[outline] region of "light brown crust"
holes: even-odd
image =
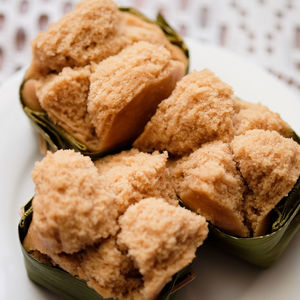
[[[42,109],[38,98],[36,94],[36,85],[37,81],[33,79],[29,79],[24,82],[24,85],[21,91],[22,95],[22,100],[24,105],[27,106],[33,110],[38,111],[42,111]]]
[[[247,131],[244,135],[236,136],[231,144],[234,158],[237,162],[242,175],[246,182],[250,190],[249,194],[245,197],[245,204],[246,216],[250,223],[255,237],[261,235],[267,227],[267,217],[269,213],[281,199],[288,195],[289,192],[295,184],[300,174],[300,147],[295,141],[283,137],[275,131],[256,130]]]
[[[246,189],[243,183],[243,180],[238,171],[228,144],[220,142],[213,142],[204,145],[190,155],[179,160],[170,165],[173,182],[177,193],[183,202],[194,211],[206,217],[212,223],[228,233],[244,237],[249,235],[249,231],[247,227],[244,223],[243,206],[243,195]]]
[[[188,154],[199,148],[201,144],[217,139],[228,141],[233,137],[233,124],[232,119],[234,111],[233,107],[232,94],[232,89],[218,78],[209,70],[204,70],[200,72],[194,71],[187,75],[179,82],[169,98],[161,102],[155,114],[147,124],[143,132],[134,143],[134,146],[143,151],[166,150],[175,155],[183,155]]]
[[[234,99],[235,105],[237,112],[234,116],[233,122],[234,120],[235,135],[244,134],[246,131],[254,129],[273,130],[288,138],[293,136],[293,132],[290,126],[284,121],[282,119],[278,113],[273,112],[266,107],[260,103],[256,104],[248,102],[238,99]]]
[[[32,45],[33,58],[32,63],[26,75],[26,78],[37,78],[48,74],[52,71],[59,72],[65,67],[82,67],[88,65],[92,62],[97,63],[110,56],[115,55],[128,46],[140,41],[146,41],[153,44],[162,45],[171,51],[173,59],[183,63],[186,67],[188,62],[186,57],[181,49],[171,44],[166,37],[161,29],[156,25],[145,21],[138,17],[126,12],[119,11],[115,2],[108,0],[86,0],[80,2],[76,5],[74,10],[64,16],[57,22],[50,25],[47,31],[41,33],[33,40]]]
[[[139,42],[125,49],[117,55],[110,57],[99,64],[96,68],[91,77],[91,82],[88,100],[88,111],[97,134],[101,142],[102,151],[121,146],[135,139],[142,130],[146,123],[154,113],[159,102],[169,96],[176,83],[184,74],[184,64],[171,60],[171,56],[169,51],[163,47],[144,42]]]
[[[103,296],[121,299],[140,299],[147,300],[154,299],[174,274],[192,261],[197,247],[202,244],[208,233],[207,223],[204,218],[175,204],[174,199],[150,198],[142,199],[148,194],[164,194],[169,197],[170,191],[162,191],[164,185],[167,189],[172,188],[169,182],[165,186],[163,180],[167,180],[165,167],[167,154],[156,153],[152,155],[132,150],[114,156],[106,157],[98,163],[98,171],[89,158],[69,150],[61,150],[53,154],[49,152],[42,162],[36,164],[33,175],[36,186],[36,194],[33,200],[33,219],[23,245],[30,254],[48,264],[56,265],[85,281]],[[125,189],[118,175],[118,165],[124,165],[123,179],[131,177],[132,192],[137,191],[140,195],[136,203],[118,209],[116,220],[111,217],[119,203],[113,202],[101,211],[97,210],[99,200],[97,192],[101,191],[100,202],[107,193],[102,187],[109,181],[103,182],[106,177],[111,177],[110,184],[106,189],[111,190],[112,198],[125,196],[118,194],[118,186],[121,182],[121,189]],[[105,228],[110,228],[109,235],[104,236]],[[90,209],[85,203],[91,200],[93,204]],[[175,197],[175,192],[171,190],[171,197]],[[93,227],[100,222],[101,226]]]
[[[202,244],[208,233],[208,228],[204,217],[198,216],[190,211],[183,208],[169,205],[164,199],[147,198],[134,205],[130,206],[123,216],[120,217],[119,221],[121,229],[117,239],[118,243],[122,249],[126,249],[130,258],[133,260],[135,265],[143,276],[144,282],[144,286],[141,291],[142,299],[154,299],[166,283],[171,280],[172,275],[190,263],[195,256],[195,249]]]
[[[54,153],[48,152],[46,156],[42,161],[35,164],[33,174],[33,179],[36,185],[35,194],[32,204],[34,212],[32,222],[41,242],[49,252],[58,253],[62,252],[69,253],[73,253],[79,251],[87,246],[116,233],[118,229],[117,220],[118,215],[116,205],[115,195],[100,188],[99,179],[97,170],[89,157],[85,157],[71,150],[61,150]]]
[[[82,68],[76,68],[72,69],[68,67],[64,68],[59,74],[52,74],[35,81],[36,95],[42,108],[56,125],[57,124],[79,141],[87,146],[90,150],[97,151],[99,150],[99,142],[94,132],[94,127],[91,122],[90,117],[87,112],[87,100],[90,84],[90,66]]]
[[[101,184],[104,188],[113,192],[117,195],[118,211],[123,214],[129,206],[147,197],[162,197],[168,201],[171,205],[178,205],[176,194],[171,182],[166,164],[168,155],[166,153],[160,154],[157,152],[150,154],[140,152],[136,149],[132,149],[129,151],[124,151],[118,154],[107,156],[96,161],[95,164],[101,178]]]
[[[74,10],[64,16],[57,22],[50,25],[47,31],[39,34],[32,43],[33,59],[31,67],[27,73],[27,77],[36,77],[41,74],[46,75],[52,70],[59,72],[65,67],[85,66],[92,61],[98,62],[107,57],[118,53],[124,46],[123,38],[119,34],[119,24],[120,14],[117,6],[113,1],[107,0],[86,0],[77,4]]]

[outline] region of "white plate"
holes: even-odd
[[[0,130],[1,134],[0,157],[0,182],[1,186],[0,219],[0,299],[8,300],[58,299],[58,297],[29,281],[26,275],[18,240],[17,229],[20,207],[30,199],[34,192],[34,186],[31,179],[31,172],[35,161],[40,159],[38,142],[27,118],[20,108],[18,97],[18,90],[24,71],[16,74],[0,87]],[[207,300],[254,300],[266,299],[279,300],[285,299],[294,300],[299,299],[300,265],[300,231],[294,238],[278,262],[266,270],[261,270],[224,253],[219,249],[207,244],[199,249],[197,259],[194,263],[197,275],[195,281],[178,293],[178,298],[192,300],[200,299]],[[300,130],[300,100],[286,86],[258,67],[233,54],[218,48],[200,44],[192,40],[187,40],[191,50],[191,70],[196,69],[209,68],[224,80],[233,86],[237,95],[247,100],[256,102],[260,101],[281,114],[299,134]]]

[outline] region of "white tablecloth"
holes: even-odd
[[[150,17],[154,17],[158,11],[162,12],[167,19],[181,34],[195,38],[205,42],[221,46],[243,55],[264,67],[293,88],[300,94],[300,0],[150,0],[118,0],[117,3],[122,6],[134,6]],[[31,56],[30,42],[38,32],[45,29],[49,22],[55,21],[63,14],[70,10],[77,1],[73,0],[64,1],[60,0],[0,0],[0,82],[6,79],[9,75],[30,62]]]

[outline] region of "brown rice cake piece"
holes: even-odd
[[[130,257],[120,251],[116,243],[116,237],[112,237],[106,240],[98,246],[87,248],[81,255],[81,261],[78,273],[80,278],[86,281],[89,286],[94,289],[104,297],[106,298],[127,299],[136,299],[138,298],[133,296],[136,295],[137,291],[142,288],[143,284],[142,276],[134,265]]]
[[[117,195],[116,199],[119,213],[124,213],[128,206],[139,201],[144,198],[149,197],[160,197],[164,198],[170,203],[174,205],[178,204],[177,198],[172,184],[166,164],[168,156],[166,152],[161,154],[157,152],[150,154],[141,152],[136,149],[132,149],[128,151],[124,151],[118,154],[107,156],[94,162],[97,168],[101,178],[101,183],[103,187],[113,192]]]
[[[293,137],[293,131],[289,125],[284,121],[282,119],[278,113],[273,112],[268,108],[262,104],[258,103],[257,104],[244,101],[239,99],[234,99],[237,112],[234,116],[234,121],[235,135],[239,135],[244,133],[248,130],[257,129],[270,130],[274,130],[278,132],[285,137]]]
[[[45,158],[40,162],[35,163],[33,174],[33,179],[36,185],[34,198],[32,204],[34,212],[32,222],[40,240],[49,253],[58,253],[62,252],[69,253],[77,252],[94,243],[115,234],[118,230],[117,218],[118,216],[115,195],[101,188],[99,182],[99,176],[96,168],[90,158],[82,155],[71,150],[61,150],[54,153],[48,152]]]
[[[91,150],[97,151],[99,145],[99,141],[94,131],[94,127],[91,122],[90,117],[87,112],[87,101],[89,90],[90,80],[89,82],[90,72],[89,67],[70,69],[72,68],[66,67],[58,74],[52,74],[37,80],[35,85],[37,98],[42,108],[56,125],[57,124],[79,141],[87,146]]]
[[[246,217],[250,223],[254,236],[258,236],[264,234],[268,226],[268,217],[271,210],[276,206],[278,202],[288,194],[299,178],[300,172],[300,145],[291,139],[285,138],[275,131],[267,131],[257,129],[246,131],[245,134],[235,137],[231,144],[234,157],[238,164],[240,171],[250,190],[249,194],[245,197],[245,203]]]
[[[162,46],[155,45],[145,42],[138,42],[122,51],[117,55],[108,58],[97,65],[91,77],[90,91],[88,98],[88,112],[90,116],[101,144],[101,149],[104,151],[129,144],[141,133],[146,123],[155,112],[158,104],[164,99],[169,96],[174,88],[176,83],[184,74],[184,66],[182,62],[172,60],[170,52]]]
[[[120,13],[117,5],[113,1],[107,0],[86,0],[77,4],[74,10],[64,16],[58,21],[50,25],[47,31],[41,33],[33,40],[32,45],[33,59],[31,67],[27,73],[27,77],[35,77],[48,74],[51,71],[60,72],[63,68],[67,66],[71,67],[88,65],[92,61],[98,62],[107,57],[118,53],[127,44],[124,38],[119,33],[120,19]]]
[[[163,199],[155,198],[147,198],[129,207],[125,213],[120,217],[119,222],[121,230],[117,237],[117,242],[122,251],[126,251],[143,277],[143,288],[139,290],[140,296],[136,299],[155,299],[166,283],[169,282],[174,274],[189,264],[194,258],[197,247],[201,245],[207,236],[208,232],[208,227],[205,218],[179,206],[172,206]]]
[[[232,119],[234,112],[232,96],[232,89],[218,78],[210,71],[206,69],[202,71],[194,71],[184,77],[177,85],[171,96],[167,99],[161,102],[155,114],[147,124],[144,131],[134,143],[134,146],[143,151],[166,150],[175,155],[184,155],[192,152],[199,148],[201,144],[217,139],[228,141],[232,138],[233,132],[233,123]]]
[[[190,155],[170,164],[170,168],[173,182],[177,193],[183,202],[194,211],[202,215],[213,224],[224,231],[228,233],[243,237],[249,236],[249,230],[245,224],[243,206],[243,196],[246,189],[243,183],[243,180],[238,171],[228,144],[218,141],[205,144]]]
[[[119,11],[116,2],[109,0],[86,0],[78,3],[73,11],[65,15],[58,21],[50,25],[46,31],[39,34],[32,42],[32,48],[33,58],[32,63],[26,75],[27,78],[36,78],[54,71],[59,72],[65,67],[83,67],[93,62],[97,63],[110,56],[115,55],[128,46],[140,41],[147,41],[153,44],[163,45],[170,50],[174,59],[182,62],[187,67],[187,59],[180,48],[171,44],[166,37],[161,29],[156,25],[145,21],[138,17],[126,12]]]

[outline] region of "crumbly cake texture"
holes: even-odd
[[[137,291],[143,287],[143,279],[137,268],[133,264],[132,259],[118,249],[116,242],[116,237],[112,237],[99,245],[101,246],[91,247],[84,252],[81,257],[81,262],[79,270],[79,277],[85,280],[89,286],[93,288],[105,298],[109,298],[113,297],[119,299],[136,299]]]
[[[36,73],[46,75],[52,70],[59,72],[64,67],[85,66],[91,61],[99,61],[110,55],[116,54],[122,49],[123,45],[122,37],[118,33],[119,21],[120,17],[117,5],[113,1],[107,0],[86,0],[77,4],[74,10],[64,16],[57,22],[50,25],[48,30],[39,34],[32,43],[33,60],[30,72],[32,77]]]
[[[202,244],[208,233],[208,229],[205,218],[175,204],[175,194],[169,182],[166,186],[172,190],[164,192],[166,196],[173,199],[147,198],[148,194],[152,195],[160,192],[149,191],[151,184],[158,186],[160,181],[162,191],[167,154],[154,153],[153,155],[139,152],[134,149],[114,156],[103,158],[96,168],[91,160],[72,150],[60,150],[53,154],[49,152],[43,160],[35,165],[33,176],[36,187],[36,193],[33,202],[33,219],[23,243],[24,248],[37,259],[51,265],[56,265],[85,281],[103,296],[119,299],[155,299],[163,287],[175,273],[190,263],[195,256],[196,248]],[[129,203],[122,211],[117,209],[119,202],[114,200],[118,197],[127,197],[116,193],[112,184],[124,183],[123,179],[117,177],[110,182],[111,194],[102,188],[104,177],[114,177],[116,173],[107,171],[115,168],[117,164],[124,165],[133,172],[124,172],[123,177],[132,177],[131,190],[134,194],[134,186],[145,197],[138,195],[135,204]],[[159,177],[158,182],[150,181],[150,177]]]
[[[208,233],[208,228],[204,217],[195,214],[187,209],[170,205],[163,199],[147,198],[129,207],[125,213],[119,218],[119,222],[121,230],[117,238],[118,243],[122,249],[127,250],[135,265],[143,276],[144,282],[144,286],[141,291],[142,299],[155,299],[159,292],[167,282],[171,280],[172,275],[190,263],[195,256],[195,249],[202,244]]]
[[[24,86],[23,99],[30,99],[34,107],[40,106],[48,115],[52,121],[85,145],[92,151],[101,152],[127,144],[138,136],[146,123],[154,113],[159,102],[170,95],[176,83],[184,74],[184,66],[182,62],[172,60],[170,52],[162,46],[152,44],[145,42],[139,42],[125,49],[118,54],[107,59],[97,65],[75,68],[66,67],[58,74],[52,74],[36,79],[30,79]]]
[[[108,58],[97,65],[90,78],[91,82],[88,100],[88,109],[91,119],[101,143],[103,150],[119,146],[134,140],[141,132],[146,123],[155,112],[157,106],[161,101],[169,96],[174,88],[176,83],[184,74],[184,64],[180,62],[172,60],[170,52],[162,46],[151,44],[147,42],[138,42],[122,51],[117,55]]]
[[[166,46],[172,53],[175,60],[178,60],[187,65],[187,59],[181,50],[177,47],[172,45],[158,26],[144,21],[139,18],[128,13],[119,11],[116,3],[110,0],[86,0],[80,2],[76,5],[74,10],[64,16],[57,22],[50,25],[47,31],[40,33],[32,43],[33,60],[27,76],[32,78],[47,74],[52,71],[60,72],[66,66],[72,67],[85,66],[93,62],[97,63],[110,56],[115,55],[128,46],[140,41],[147,41],[152,43]]]
[[[267,217],[269,213],[281,199],[288,195],[289,192],[295,184],[300,174],[300,145],[291,139],[285,138],[275,131],[266,131],[257,129],[248,131],[243,135],[237,136],[234,138],[231,144],[235,161],[237,162],[241,173],[247,184],[251,192],[246,196],[245,202],[246,218],[250,221],[251,227],[255,236],[261,235],[267,225]]]
[[[229,141],[233,134],[233,123],[232,119],[234,111],[232,96],[232,89],[218,78],[210,71],[206,69],[202,71],[194,71],[187,75],[179,82],[169,98],[161,102],[155,114],[147,124],[143,132],[134,143],[134,146],[143,151],[166,150],[172,154],[177,155],[184,155],[192,152],[199,148],[203,143],[218,139],[225,141]]]
[[[36,162],[32,176],[36,185],[35,194],[33,201],[33,224],[37,231],[40,239],[46,248],[50,251],[56,253],[64,252],[67,253],[73,253],[85,248],[85,247],[111,235],[116,233],[118,229],[117,219],[118,215],[116,204],[115,194],[106,191],[100,187],[98,173],[96,168],[89,157],[85,157],[71,150],[60,151],[53,153],[48,152],[46,157],[40,162]]]
[[[171,52],[172,59],[183,63],[186,69],[188,63],[187,58],[183,52],[180,48],[170,43],[161,29],[157,25],[143,21],[142,19],[130,13],[125,12],[121,12],[121,22],[123,22],[121,25],[122,35],[126,36],[130,40],[130,44],[132,44],[141,41],[145,41],[149,42],[153,44],[162,45],[166,48]]]
[[[188,156],[181,159],[170,165],[173,182],[177,193],[183,202],[194,211],[199,213],[204,216],[211,222],[228,233],[244,237],[249,235],[249,231],[247,227],[244,223],[243,206],[243,196],[246,189],[243,183],[243,180],[238,171],[228,144],[218,141],[205,144],[199,149]]]
[[[235,137],[230,144],[219,141],[204,144],[201,148],[191,154],[176,161],[169,162],[168,165],[176,192],[185,204],[195,211],[206,217],[210,222],[226,232],[237,236],[244,237],[251,235],[258,236],[265,234],[269,227],[269,213],[291,190],[299,178],[300,172],[300,146],[290,138],[285,138],[276,131],[254,129]]]
[[[36,95],[42,108],[46,111],[48,115],[54,123],[60,126],[70,133],[77,139],[85,144],[92,150],[97,150],[98,140],[94,133],[94,127],[91,122],[89,114],[87,112],[87,99],[89,91],[90,81],[90,68],[88,67],[72,69],[66,66],[58,75],[52,74],[36,81]]]
[[[40,253],[34,257],[38,259],[44,254],[48,255],[48,260],[54,265],[58,265],[73,275],[85,280],[89,286],[93,288],[104,297],[113,297],[119,299],[155,299],[165,284],[170,281],[173,275],[191,262],[195,256],[196,248],[202,244],[208,233],[208,228],[205,218],[179,206],[175,207],[161,198],[147,198],[132,206],[120,217],[119,221],[121,230],[116,236],[111,237],[96,245],[88,247],[83,251],[70,255],[62,253],[56,254],[48,253],[31,226],[25,239],[23,245],[29,253]]]
[[[138,270],[134,267],[132,259],[118,249],[116,242],[116,236],[111,237],[94,246],[90,246],[79,252],[71,254],[59,253],[53,253],[48,250],[41,241],[39,237],[38,232],[35,227],[31,225],[23,242],[23,246],[34,258],[43,263],[60,267],[72,275],[86,281],[89,286],[93,288],[105,298],[117,297],[119,298],[130,299],[129,295],[140,289],[143,285],[143,280],[141,275]]]
[[[293,132],[290,126],[284,121],[282,119],[278,113],[273,112],[263,105],[258,103],[258,104],[251,103],[237,99],[234,99],[237,112],[234,116],[234,121],[235,135],[239,135],[244,133],[249,130],[255,129],[272,130],[279,132],[282,136],[287,137],[293,137]]]
[[[188,62],[182,50],[178,47],[171,44],[159,26],[147,22],[136,16],[119,10],[117,4],[110,0],[88,0],[78,3],[73,11],[65,15],[57,22],[49,26],[48,30],[39,34],[32,43],[33,59],[22,88],[22,99],[25,105],[34,110],[45,111],[53,122],[57,124],[77,140],[87,146],[89,151],[103,153],[132,143],[142,131],[145,125],[154,113],[159,103],[170,95],[176,83],[184,75]]]
[[[176,195],[170,181],[169,174],[166,168],[167,154],[156,153],[152,154],[140,153],[137,149],[110,156],[96,162],[96,167],[90,159],[70,150],[60,150],[53,154],[49,152],[41,162],[36,163],[33,173],[33,178],[36,185],[36,191],[33,203],[34,214],[33,223],[46,247],[55,253],[63,252],[68,253],[76,252],[102,239],[115,234],[118,229],[116,220],[127,208],[131,204],[137,202],[146,197],[165,197],[172,205],[177,205]]]
[[[128,151],[124,151],[115,155],[111,155],[95,161],[95,166],[97,167],[101,180],[101,185],[106,189],[116,194],[117,204],[119,213],[124,213],[128,207],[130,205],[137,202],[146,197],[161,197],[165,199],[172,205],[177,205],[178,203],[174,188],[173,188],[166,164],[168,156],[166,152],[162,154],[155,152],[151,154],[139,152],[136,148]]]

